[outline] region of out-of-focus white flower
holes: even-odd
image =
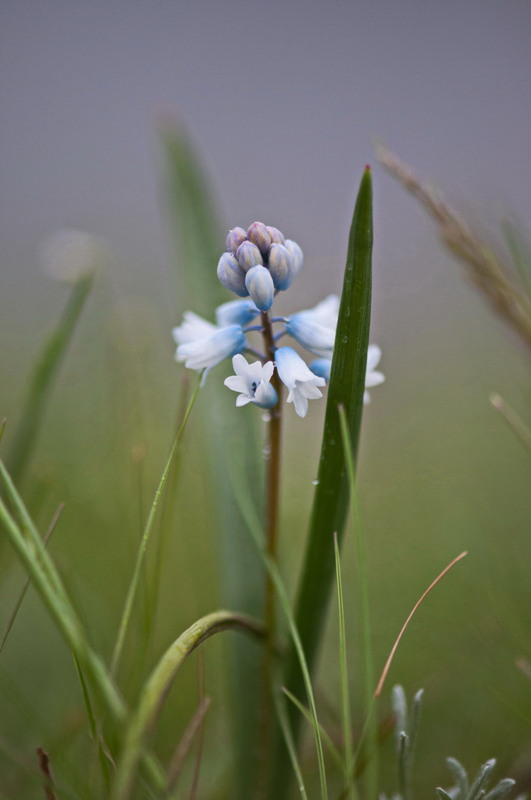
[[[323,358],[331,358],[334,346],[339,307],[339,297],[331,295],[311,309],[305,310],[294,314],[287,320],[286,327],[287,332],[292,336],[304,347],[311,352]]]
[[[219,330],[219,327],[201,317],[194,312],[190,311],[186,311],[183,315],[183,323],[172,330],[172,335],[176,343],[180,345],[200,340],[211,336]]]
[[[275,353],[275,363],[280,378],[289,390],[287,402],[293,402],[297,414],[302,417],[306,415],[308,407],[308,400],[322,398],[322,394],[318,387],[324,386],[326,381],[312,372],[301,358],[291,347],[281,347]]]
[[[368,346],[365,385],[366,389],[379,385],[385,381],[385,376],[380,372],[375,370],[375,367],[379,364],[382,353],[380,347],[377,345],[373,344]],[[367,389],[364,393],[364,403],[368,404],[371,398]]]
[[[71,229],[58,230],[46,238],[40,248],[39,255],[44,271],[51,277],[56,280],[73,285],[95,273],[109,258],[109,253],[103,240],[96,236],[82,231]]]
[[[238,354],[233,357],[232,362],[235,374],[225,379],[224,384],[230,389],[239,393],[235,405],[239,407],[252,402],[263,408],[270,408],[278,402],[277,394],[270,381],[274,371],[274,364],[270,361],[263,365],[259,361],[249,364],[242,354]]]

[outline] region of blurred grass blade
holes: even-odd
[[[10,615],[5,627],[4,632],[0,640],[0,654],[1,654],[21,606],[30,583],[30,579],[28,576],[24,582],[16,601],[12,612]],[[46,547],[55,529],[57,523],[64,507],[63,502],[58,506],[43,540],[44,547]]]
[[[19,485],[29,463],[42,422],[47,402],[60,366],[77,326],[80,316],[93,285],[94,275],[90,274],[82,278],[72,287],[70,296],[56,327],[47,340],[35,366],[30,380],[28,393],[21,417],[20,423],[13,440],[7,460],[8,469],[14,482]]]
[[[342,775],[347,776],[345,765],[340,752],[334,743],[331,737],[323,726],[319,722],[319,729],[322,740],[332,758],[335,762]],[[310,725],[313,728],[315,724],[310,711],[292,694],[284,687],[282,687],[282,692],[298,710]]]
[[[353,783],[354,763],[352,741],[352,727],[348,678],[348,668],[347,649],[343,592],[340,553],[336,533],[334,533],[334,550],[336,569],[336,575],[338,606],[339,652],[339,664],[341,695],[341,713],[344,747],[344,771],[347,779],[345,798],[356,797],[355,787]]]
[[[133,711],[125,733],[125,740],[113,787],[112,800],[125,800],[130,797],[134,784],[138,762],[142,754],[145,740],[154,725],[173,682],[180,668],[189,654],[204,641],[219,632],[231,629],[239,629],[248,631],[256,635],[262,635],[263,631],[260,625],[254,620],[244,615],[225,611],[219,611],[208,615],[195,622],[175,640],[163,655],[144,684],[136,710]]]
[[[202,430],[208,461],[206,466],[211,477],[213,517],[218,527],[216,540],[220,543],[220,574],[223,605],[259,617],[263,612],[264,569],[250,540],[235,499],[233,488],[227,472],[227,453],[238,466],[232,477],[236,484],[250,489],[258,515],[262,516],[263,500],[261,489],[264,483],[258,420],[255,414],[236,413],[232,393],[221,389],[213,375],[201,390],[200,401],[209,412],[204,413]],[[176,271],[176,290],[180,314],[187,307],[212,319],[216,305],[232,298],[220,284],[216,275],[217,263],[225,245],[213,208],[206,180],[195,153],[183,131],[166,123],[160,131],[164,157],[164,182],[171,229],[174,233],[179,267]],[[254,782],[257,740],[259,735],[258,704],[260,673],[260,648],[245,637],[230,637],[230,675],[235,743],[234,748],[238,761],[235,765],[235,794],[242,797],[249,796]]]
[[[123,647],[136,593],[138,587],[147,546],[151,535],[158,506],[165,487],[172,464],[183,434],[190,414],[196,399],[199,387],[199,379],[187,408],[182,422],[178,430],[173,443],[164,469],[157,487],[139,547],[132,577],[129,586],[111,662],[111,674],[116,674]]]
[[[367,167],[362,178],[352,220],[331,372],[318,477],[311,518],[309,536],[299,588],[296,612],[296,622],[310,673],[313,668],[322,634],[335,570],[334,545],[334,531],[341,545],[349,503],[349,484],[338,409],[342,404],[349,425],[352,453],[356,455],[360,433],[370,321],[372,242],[372,184],[370,171]],[[287,773],[289,769],[285,752],[279,753],[276,759],[277,768],[271,796],[277,800],[287,792]],[[286,687],[300,699],[305,688],[296,656],[292,651],[288,661]],[[288,709],[295,740],[300,718]]]

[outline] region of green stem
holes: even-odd
[[[269,571],[266,575],[265,592],[265,619],[266,639],[264,649],[261,697],[259,755],[258,786],[258,796],[264,793],[269,769],[273,723],[272,696],[271,692],[275,646],[276,613],[274,584]],[[278,404],[270,410],[270,419],[268,425],[265,518],[266,552],[273,561],[277,562],[278,540],[278,529],[280,494],[281,434],[282,408],[281,401],[282,385],[277,370],[272,375],[271,383],[278,396]],[[273,360],[276,347],[270,318],[268,312],[262,312],[261,317],[265,352],[267,357]]]

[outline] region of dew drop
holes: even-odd
[[[348,336],[343,336],[342,339],[342,341],[345,345],[348,341]]]
[[[312,479],[312,485],[316,486],[319,485],[319,481],[318,479],[314,479],[313,481]]]

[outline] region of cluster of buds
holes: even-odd
[[[202,383],[211,368],[231,357],[235,374],[223,381],[228,388],[238,393],[236,406],[252,403],[263,408],[272,408],[279,402],[278,393],[270,382],[276,370],[278,389],[281,383],[288,388],[287,403],[293,403],[296,413],[302,417],[306,415],[309,400],[322,397],[321,389],[329,381],[339,308],[339,297],[331,295],[311,309],[298,312],[288,317],[270,317],[269,312],[276,293],[289,287],[302,266],[303,254],[297,243],[284,237],[278,229],[255,221],[246,231],[242,228],[232,228],[227,237],[227,250],[220,258],[217,271],[220,282],[241,298],[221,304],[215,311],[216,323],[210,322],[189,311],[185,312],[183,324],[173,329],[173,337],[177,344],[176,359],[190,369],[203,370]],[[384,381],[384,375],[375,370],[382,353],[376,345],[369,345],[365,385],[368,389]],[[277,342],[284,335],[290,336],[317,358],[308,365],[293,348],[285,346],[278,347]],[[260,354],[247,343],[247,335],[257,331],[263,334],[267,352]],[[243,355],[245,351],[260,359],[250,364]],[[283,324],[281,331],[273,333],[273,324]],[[252,324],[259,315],[261,324]],[[367,390],[363,400],[370,401]]]
[[[220,258],[217,269],[217,274],[221,284],[242,298],[250,296],[258,309],[264,312],[269,310],[273,303],[275,291],[288,289],[301,268],[303,260],[302,250],[296,242],[288,239],[275,227],[267,226],[260,222],[253,222],[246,231],[241,226],[230,230],[226,242],[227,250]]]

